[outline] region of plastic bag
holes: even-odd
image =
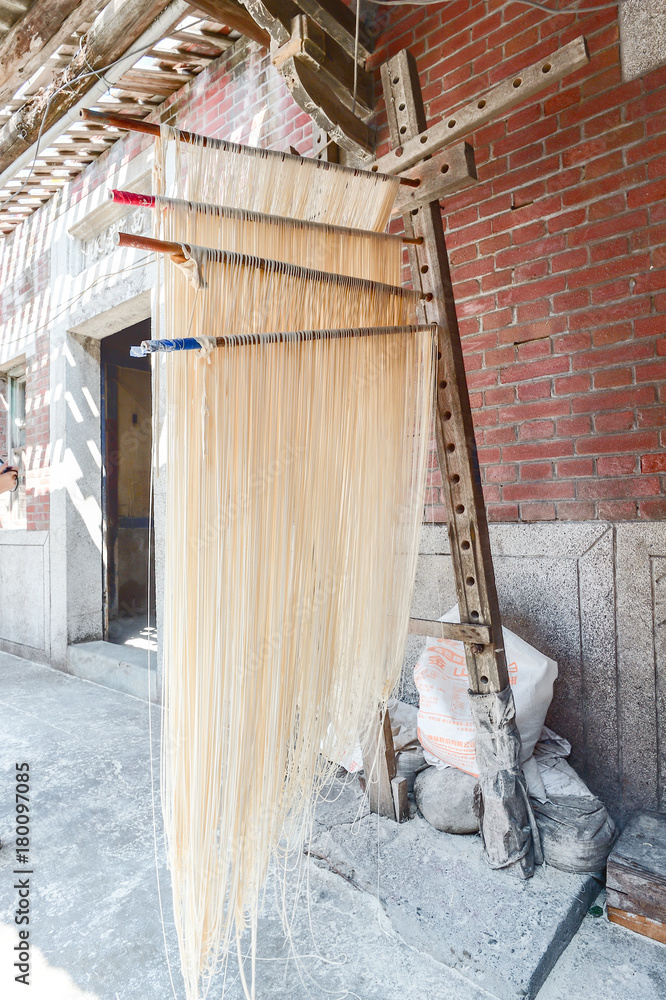
[[[443,762],[478,777],[475,756],[474,729],[468,696],[468,677],[463,642],[430,638],[414,669],[415,684],[419,692],[418,735],[428,763]],[[531,756],[541,733],[553,693],[553,685],[558,673],[557,663],[534,648],[505,627],[503,632],[509,676],[516,708],[516,720],[522,743],[521,761]],[[441,621],[458,623],[459,617],[457,604]]]

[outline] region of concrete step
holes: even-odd
[[[143,700],[147,700],[148,688],[147,670],[150,669],[150,702],[157,702],[157,655],[153,652],[150,656],[150,668],[148,668],[148,651],[125,645],[119,645],[100,640],[70,645],[68,649],[68,667],[71,674],[111,689],[132,695]]]
[[[545,865],[538,867],[533,878],[523,882],[507,872],[489,869],[479,835],[451,835],[434,830],[411,805],[412,819],[402,825],[368,813],[356,780],[342,788],[335,782],[318,806],[313,838],[307,851],[314,859],[361,890],[376,896],[399,939],[462,975],[476,987],[501,1000],[533,1000],[558,959],[575,934],[600,887],[592,876],[567,874]]]

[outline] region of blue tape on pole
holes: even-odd
[[[170,352],[184,350],[202,350],[202,344],[195,338],[182,338],[178,339],[148,340],[142,342],[141,346],[134,346],[130,347],[130,356],[135,357],[144,357],[149,354],[157,352]]]

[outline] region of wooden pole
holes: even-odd
[[[114,203],[123,204],[139,207],[147,207],[154,208],[156,199],[154,195],[145,194],[117,189],[109,189],[109,197]],[[220,215],[227,215],[231,217],[242,217],[246,218],[256,216],[256,221],[268,220],[276,223],[280,221],[279,217],[246,212],[241,209],[235,209],[224,206],[206,205],[206,209],[214,213],[217,211]],[[311,225],[322,229],[353,233],[354,230],[347,228],[318,223],[310,223],[303,221],[302,226]],[[423,240],[419,237],[395,237],[401,239],[402,244],[419,244]],[[299,220],[284,219],[285,223],[295,226],[299,226]],[[180,201],[175,204],[185,204]]]
[[[470,689],[480,693],[500,692],[508,685],[508,676],[483,495],[460,337],[439,202],[433,202],[411,210],[403,219],[406,235],[423,237],[423,243],[409,247],[412,281],[422,294],[431,293],[431,301],[421,307],[424,322],[436,322],[439,328],[436,405],[436,439],[448,515],[448,527],[461,622],[486,625],[490,628],[491,641],[487,643],[465,643]],[[424,132],[426,123],[416,64],[410,52],[403,50],[381,67],[382,79],[392,144],[397,146]]]
[[[432,293],[425,293],[383,283],[336,273],[321,271],[282,262],[220,249],[206,248],[198,248],[206,251],[208,259],[223,263],[227,262],[265,270],[271,269],[306,279],[356,287],[372,288],[388,290],[397,296],[414,295],[419,299],[427,300]],[[114,244],[121,248],[134,248],[170,255],[175,262],[182,263],[187,260],[183,253],[183,248],[191,245],[187,243],[171,242],[123,232],[118,232],[113,236]]]

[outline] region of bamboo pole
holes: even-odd
[[[226,217],[246,218],[252,221],[263,221],[288,224],[297,227],[309,226],[330,231],[354,233],[362,233],[367,232],[368,237],[378,235],[371,231],[356,230],[346,227],[342,227],[321,223],[291,219],[219,205],[201,205],[185,202],[178,199],[164,199],[167,204],[172,203],[176,205],[187,204],[205,209]],[[123,204],[139,207],[155,207],[156,197],[152,195],[139,193],[118,189],[109,189],[109,197],[114,203]],[[404,244],[420,245],[422,238],[418,237],[411,238],[395,236]]]
[[[432,300],[432,293],[417,292],[400,286],[395,286],[380,282],[302,267],[282,262],[229,251],[209,248],[198,248],[206,251],[207,258],[213,261],[257,268],[264,270],[272,270],[315,281],[346,284],[351,286],[389,290],[395,295],[414,296],[425,301]],[[185,263],[187,259],[184,252],[190,249],[191,244],[158,240],[153,238],[118,231],[113,238],[114,244],[120,248],[132,248],[167,254],[177,263]]]

